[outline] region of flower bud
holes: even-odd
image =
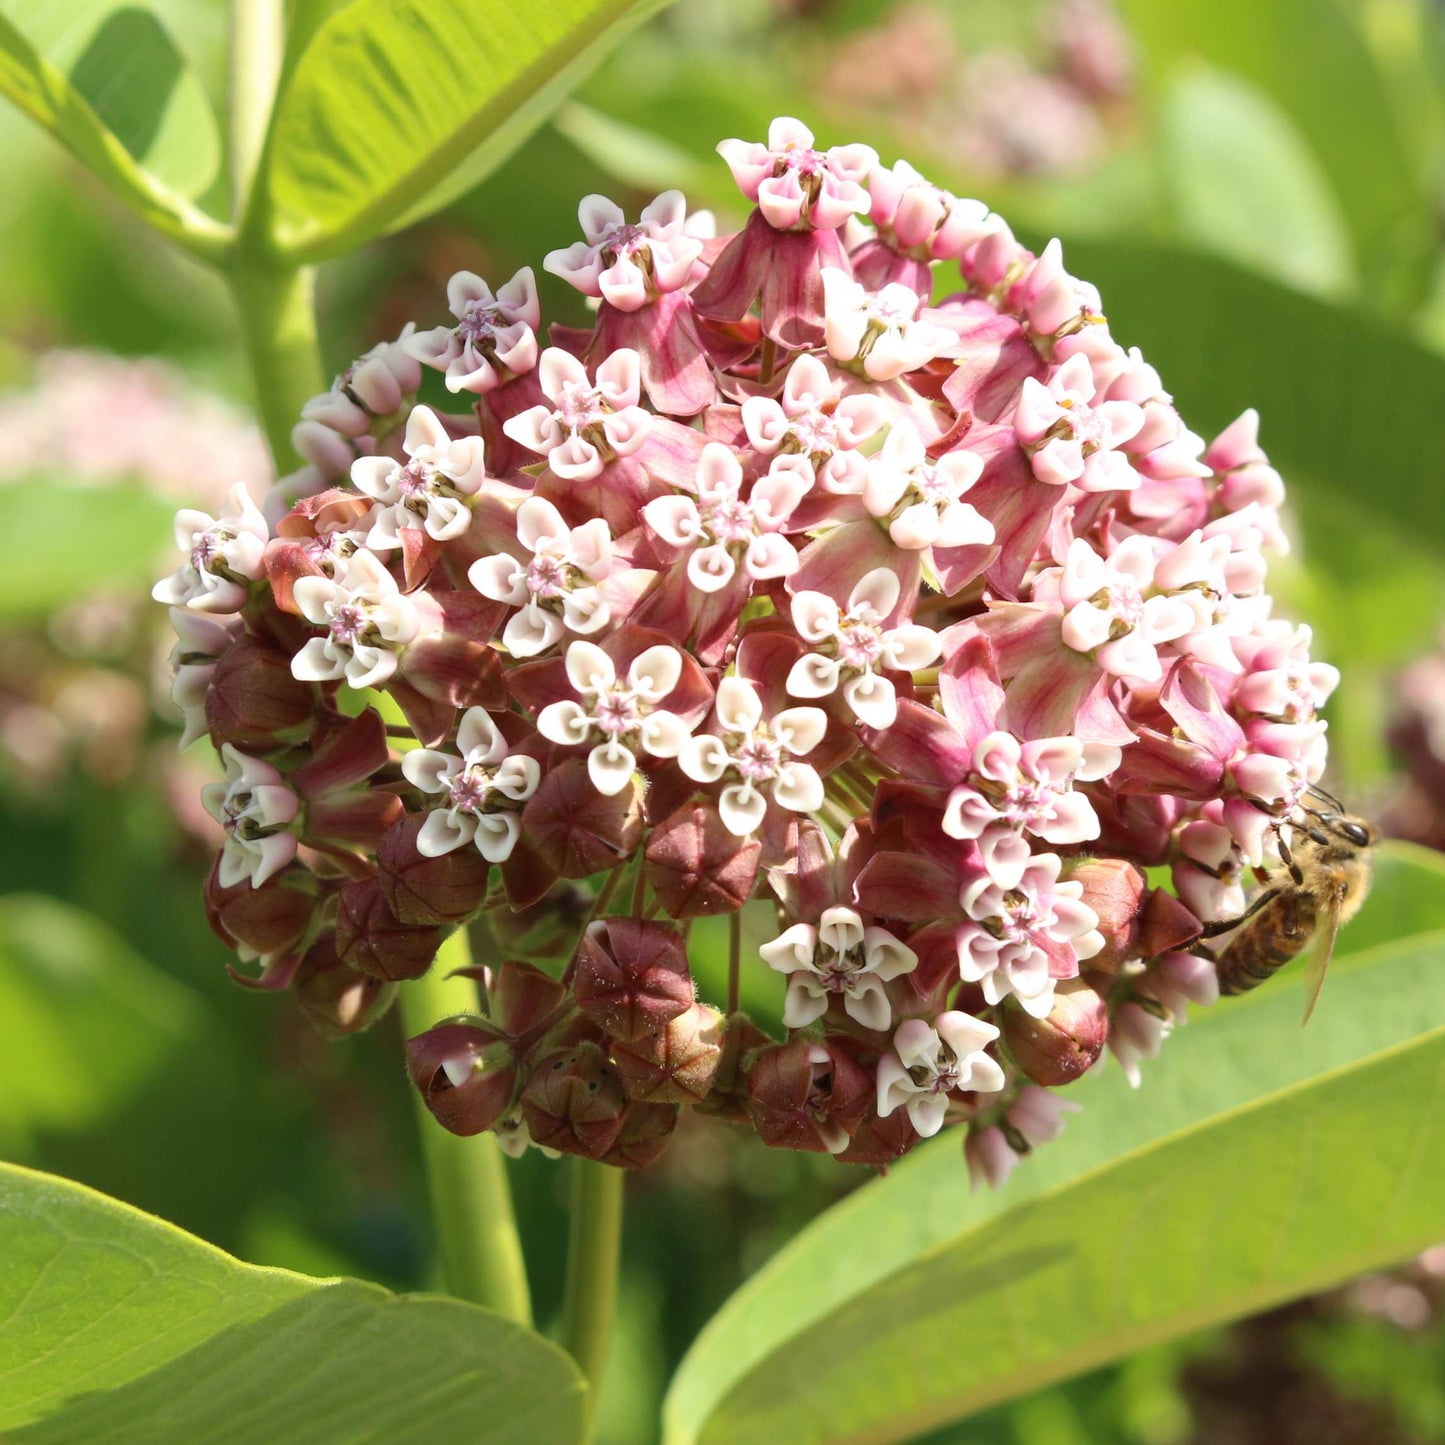
[[[539,856],[563,878],[582,878],[610,869],[634,850],[642,832],[641,793],[634,780],[613,797],[600,794],[590,781],[586,759],[572,758],[544,772],[536,792],[527,803],[522,816],[522,830]]]
[[[513,1040],[520,1040],[547,1024],[562,1005],[567,995],[563,985],[532,965],[517,961],[505,961],[486,980],[487,1013],[492,1024]]]
[[[751,896],[758,874],[761,844],[756,838],[739,839],[724,826],[716,807],[691,803],[669,815],[651,831],[645,854],[649,880],[669,915],[679,919],[738,911]]]
[[[339,1038],[365,1030],[383,1016],[395,997],[397,986],[357,972],[343,963],[336,951],[334,936],[328,935],[312,946],[301,962],[294,987],[302,1013],[317,1031],[328,1038]]]
[[[845,1150],[867,1111],[874,1092],[872,1075],[844,1050],[800,1038],[764,1049],[753,1060],[747,1076],[748,1108],[760,1138],[770,1147],[837,1154]]]
[[[970,1191],[976,1191],[981,1184],[992,1190],[1002,1188],[1021,1158],[1010,1145],[1003,1130],[995,1125],[968,1129],[964,1145],[964,1155],[970,1180]]]
[[[630,1097],[648,1102],[699,1104],[710,1092],[721,1061],[721,1014],[706,1005],[695,1003],[656,1032],[625,1043],[619,1041],[614,1050],[617,1070]]]
[[[698,1107],[700,1112],[738,1123],[747,1123],[750,1118],[747,1067],[756,1051],[769,1045],[773,1041],[745,1015],[738,1013],[727,1017],[724,1023],[719,1063],[711,1091]]]
[[[1108,1038],[1108,1014],[1106,1000],[1082,979],[1069,979],[1056,984],[1053,1008],[1043,1020],[1031,1017],[1010,997],[1003,1011],[1002,1028],[1006,1044],[1018,1066],[1037,1084],[1060,1087],[1078,1078],[1098,1060]]]
[[[1137,944],[1138,919],[1148,891],[1145,875],[1137,866],[1121,858],[1094,857],[1081,859],[1068,865],[1063,876],[1083,884],[1082,903],[1097,913],[1099,921],[1097,926],[1105,941],[1104,948],[1090,960],[1090,967],[1111,973],[1128,960],[1138,957]]]
[[[905,1155],[917,1144],[919,1137],[910,1120],[907,1109],[894,1109],[887,1117],[881,1118],[870,1108],[844,1151],[835,1156],[840,1162],[867,1166],[886,1170],[887,1166]]]
[[[424,815],[409,815],[388,829],[377,850],[377,862],[388,902],[395,916],[404,924],[419,925],[461,922],[478,908],[486,891],[490,865],[472,848],[461,848],[437,857],[425,857],[416,848],[416,839],[424,821]]]
[[[263,752],[305,739],[314,725],[314,700],[312,687],[293,678],[290,658],[252,638],[242,638],[219,658],[205,697],[205,717],[215,747],[228,743],[244,752]]]
[[[338,953],[345,963],[358,971],[386,981],[398,981],[420,977],[429,968],[443,937],[440,928],[433,926],[412,926],[401,923],[390,908],[382,881],[376,877],[348,882],[338,894],[336,926]]]
[[[294,864],[256,888],[246,878],[228,888],[221,885],[218,877],[219,859],[206,880],[205,899],[208,920],[214,932],[229,948],[243,947],[263,956],[284,951],[300,940],[311,920],[316,901],[314,879],[304,867]]]
[[[490,1128],[511,1108],[518,1083],[517,1062],[510,1047],[495,1030],[479,1022],[460,1020],[439,1025],[406,1042],[408,1070],[429,1111],[449,1131],[467,1137]]]
[[[536,1145],[599,1160],[618,1142],[628,1102],[618,1071],[610,1065],[603,1051],[595,1045],[586,1043],[549,1055],[536,1066],[523,1089],[521,1104],[528,1130]]]
[[[661,1155],[675,1128],[680,1110],[677,1105],[631,1101],[626,1107],[622,1127],[614,1144],[602,1158],[601,1162],[629,1169],[647,1168]]]
[[[622,917],[599,919],[587,927],[579,944],[573,983],[577,1004],[588,1017],[611,1036],[621,1040],[637,1040],[657,1032],[692,1006],[695,994],[688,966],[685,942],[676,930],[661,924]]]

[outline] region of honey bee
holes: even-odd
[[[1290,824],[1291,842],[1277,833],[1281,867],[1266,874],[1260,891],[1240,917],[1207,924],[1201,938],[1235,931],[1220,953],[1214,955],[1221,992],[1230,996],[1253,989],[1303,952],[1313,937],[1315,943],[1307,964],[1304,1020],[1307,1024],[1318,1000],[1339,929],[1355,915],[1368,893],[1370,882],[1369,850],[1374,838],[1367,822],[1344,812],[1339,802],[1316,787],[1312,789],[1330,808],[1329,812],[1305,807],[1306,822]]]

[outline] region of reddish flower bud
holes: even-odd
[[[704,1004],[694,1004],[653,1035],[616,1045],[614,1052],[617,1068],[630,1097],[648,1102],[698,1104],[709,1094],[721,1061],[721,1014]]]
[[[518,1083],[517,1061],[510,1047],[495,1030],[478,1021],[460,1020],[439,1025],[406,1041],[408,1072],[427,1106],[439,1123],[455,1134],[470,1136],[488,1129],[512,1107]]]
[[[1090,967],[1111,973],[1125,962],[1138,956],[1136,942],[1139,916],[1148,890],[1144,874],[1134,864],[1118,858],[1080,858],[1065,865],[1064,878],[1083,883],[1082,903],[1098,914],[1098,929],[1106,941],[1103,950],[1090,960]]]
[[[242,638],[221,655],[207,689],[204,706],[208,729],[216,748],[228,743],[245,753],[262,752],[303,740],[314,727],[314,699],[312,687],[293,678],[290,657],[250,638]]]
[[[410,815],[392,826],[382,838],[376,857],[387,899],[396,917],[405,924],[418,925],[461,922],[477,909],[485,895],[490,865],[472,848],[462,848],[438,857],[424,857],[415,846],[424,819],[422,815]]]
[[[1140,915],[1136,944],[1139,958],[1150,959],[1183,947],[1198,938],[1202,925],[1200,919],[1176,897],[1163,888],[1150,891]]]
[[[281,952],[298,942],[309,925],[316,902],[315,878],[302,866],[294,864],[259,887],[253,887],[248,879],[230,887],[222,887],[218,880],[219,858],[205,884],[205,901],[208,920],[214,932],[229,948],[243,947],[263,956]]]
[[[521,1105],[529,1133],[537,1145],[600,1160],[617,1142],[629,1102],[618,1073],[601,1049],[587,1042],[572,1049],[556,1052],[541,1060],[528,1079],[522,1094]]]
[[[641,794],[635,780],[612,797],[599,793],[590,780],[585,759],[571,758],[544,772],[536,793],[528,801],[522,815],[522,830],[540,857],[563,878],[583,878],[609,869],[635,849],[642,833]]]
[[[645,854],[649,880],[667,911],[677,919],[738,911],[751,896],[758,874],[761,845],[756,838],[739,839],[724,826],[715,806],[698,803],[684,806],[667,817],[651,831]]]
[[[747,1087],[751,1117],[763,1142],[771,1147],[837,1154],[845,1150],[866,1114],[874,1092],[873,1077],[846,1050],[800,1038],[764,1049],[755,1057],[748,1072]]]
[[[739,1013],[729,1016],[725,1021],[721,1044],[722,1050],[712,1089],[698,1107],[700,1112],[740,1123],[746,1123],[750,1119],[746,1066],[756,1051],[772,1043],[770,1037],[744,1015]]]
[[[442,939],[442,931],[436,926],[412,926],[401,923],[393,913],[380,878],[370,878],[347,883],[338,894],[336,928],[338,953],[345,963],[361,972],[383,980],[398,981],[420,977],[429,968]]]
[[[836,1156],[840,1162],[867,1166],[885,1170],[887,1166],[908,1153],[920,1139],[911,1123],[906,1109],[899,1108],[883,1119],[870,1109],[846,1149]]]
[[[296,975],[295,990],[302,1013],[324,1037],[339,1038],[365,1030],[383,1016],[395,997],[397,986],[357,972],[345,964],[336,952],[334,935],[327,935],[308,950]]]
[[[588,1017],[611,1036],[621,1040],[637,1040],[657,1032],[692,1006],[695,997],[684,941],[678,931],[658,923],[620,917],[599,919],[587,927],[579,944],[573,986],[577,1004]]]
[[[491,1023],[513,1040],[520,1039],[545,1025],[563,1004],[567,993],[563,985],[532,965],[517,961],[503,962],[486,981],[487,1012]]]
[[[621,1130],[614,1145],[602,1158],[601,1162],[628,1169],[640,1169],[648,1167],[661,1155],[675,1128],[680,1110],[677,1105],[631,1101],[626,1107]]]
[[[1053,1009],[1045,1019],[1032,1018],[1011,998],[1005,1001],[1001,1028],[1008,1048],[1020,1068],[1036,1083],[1047,1086],[1061,1086],[1074,1081],[1096,1062],[1108,1038],[1108,1014],[1106,1000],[1084,979],[1063,980],[1056,986]]]

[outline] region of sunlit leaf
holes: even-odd
[[[1387,849],[1381,865],[1392,884],[1429,900],[1432,930],[1375,947],[1332,979],[1309,1030],[1301,1032],[1298,970],[1171,1037],[1136,1094],[1113,1067],[1071,1091],[1084,1108],[1062,1140],[1039,1151],[998,1195],[970,1195],[957,1138],[939,1140],[831,1210],[769,1263],[723,1307],[685,1358],[668,1396],[667,1442],[893,1442],[1188,1331],[1257,1311],[1405,1256],[1445,1234],[1445,992],[1438,984],[1445,957],[1445,861],[1419,850]]]
[[[487,1311],[455,1300],[397,1295],[359,1280],[324,1280],[245,1265],[166,1223],[69,1181],[0,1164],[0,1430],[16,1445],[152,1445],[169,1441],[290,1442],[485,1440],[491,1445],[567,1444],[582,1439],[583,1382],[568,1357],[533,1333]]]
[[[545,6],[520,6],[501,0],[355,0],[319,25],[278,102],[265,178],[271,235],[277,248],[293,259],[312,260],[353,247],[384,230],[420,216],[477,183],[537,126],[602,53],[596,47],[614,40],[667,0],[558,0]]]

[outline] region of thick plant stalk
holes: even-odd
[[[295,461],[289,435],[306,400],[325,389],[317,341],[314,296],[314,268],[278,269],[239,261],[229,277],[236,303],[256,395],[257,409],[278,473],[288,472]]]
[[[450,1294],[494,1310],[525,1325],[531,1325],[531,1306],[527,1278],[502,1153],[492,1133],[464,1138],[449,1133],[434,1120],[418,1094],[416,1104],[426,1176],[446,1289]],[[468,978],[446,976],[471,961],[465,930],[460,928],[446,940],[427,976],[401,986],[402,1019],[409,1034],[421,1033],[449,1015],[478,1011],[476,987]]]
[[[579,1157],[572,1161],[572,1190],[567,1269],[560,1342],[573,1357],[590,1383],[593,1411],[604,1372],[616,1306],[623,1210],[625,1174],[622,1170]]]

